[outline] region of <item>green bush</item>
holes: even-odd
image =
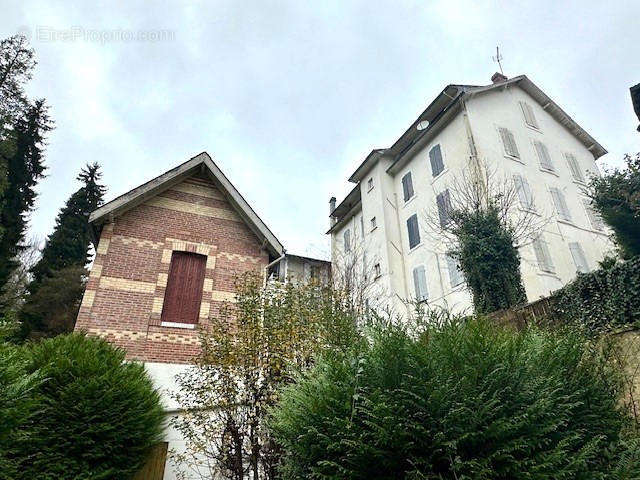
[[[474,319],[467,324],[455,323],[427,331],[418,341],[396,328],[376,332],[369,344],[346,356],[325,356],[309,371],[283,390],[279,405],[271,412],[270,427],[283,449],[282,478],[349,479],[623,479],[638,478],[638,442],[623,443],[621,432],[628,421],[619,406],[620,376],[607,360],[606,348],[591,348],[577,332],[545,332],[532,328],[520,333]]]
[[[640,255],[625,262],[619,262],[607,268],[602,268],[587,274],[580,275],[572,282],[555,293],[552,298],[555,316],[565,322],[582,324],[594,332],[615,327],[640,325]]]
[[[27,423],[19,428],[13,458],[18,465],[20,474],[13,478],[46,480],[61,479],[127,479],[139,468],[151,446],[160,440],[164,415],[157,392],[140,364],[124,362],[124,351],[113,347],[104,340],[73,334],[50,339],[28,346],[25,374],[40,374],[45,379],[33,392],[37,404]]]

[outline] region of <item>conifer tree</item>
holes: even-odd
[[[90,227],[88,221],[90,213],[101,205],[106,188],[100,182],[101,174],[99,164],[93,163],[83,168],[77,178],[83,184],[68,200],[57,216],[54,230],[47,239],[40,259],[30,271],[34,278],[29,286],[29,295],[23,310],[23,320],[29,329],[41,330],[47,333],[59,333],[72,330],[79,305],[84,289],[86,274],[85,266],[90,262],[89,248],[91,240]]]

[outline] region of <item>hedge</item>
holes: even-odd
[[[552,297],[552,302],[556,316],[564,322],[581,324],[593,331],[597,331],[628,326],[640,326],[640,255],[625,262],[620,262],[610,267],[601,269],[585,274],[581,274],[572,282],[556,292]]]

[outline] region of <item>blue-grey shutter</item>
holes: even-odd
[[[451,204],[449,191],[448,189],[438,194],[436,198],[440,224],[443,228],[449,221],[449,216],[451,208]]]
[[[463,283],[464,279],[463,274],[459,267],[457,260],[451,256],[447,254],[446,258],[449,275],[451,287],[453,288]]]
[[[416,213],[407,219],[407,226],[409,241],[409,249],[413,248],[420,243],[420,237],[418,225],[418,218]]]
[[[440,144],[436,144],[429,152],[429,154],[432,172],[432,176],[435,177],[439,175],[444,170],[444,166]]]
[[[582,170],[581,170],[576,158],[573,154],[569,153],[565,153],[565,157],[569,166],[570,170],[575,181],[582,183],[585,183],[585,179]]]
[[[506,154],[513,157],[519,158],[519,152],[516,144],[515,139],[511,131],[505,128],[499,128],[500,135],[503,143]]]
[[[418,266],[413,269],[413,275],[414,285],[416,300],[420,302],[428,299],[428,291],[427,287],[425,270],[424,266]]]
[[[413,189],[411,172],[409,172],[403,176],[402,181],[404,201],[408,201],[414,195],[414,191]]]
[[[550,190],[555,208],[558,215],[560,219],[567,221],[571,221],[571,216],[564,196],[562,192],[558,188],[552,187]]]
[[[548,150],[545,144],[539,141],[534,142],[535,147],[539,160],[541,168],[545,170],[555,172],[555,168],[552,161]]]

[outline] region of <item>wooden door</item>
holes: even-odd
[[[198,322],[206,264],[206,256],[188,252],[174,251],[172,255],[161,318],[163,322],[183,323],[194,324]]]

